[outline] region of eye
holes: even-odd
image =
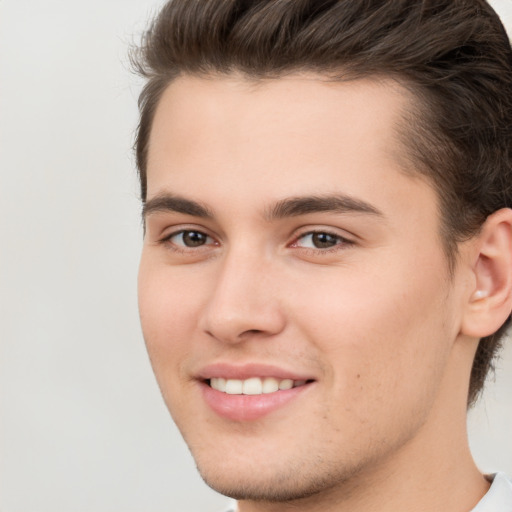
[[[165,238],[165,241],[173,244],[179,247],[190,248],[195,248],[210,244],[214,242],[212,238],[204,233],[199,231],[191,230],[184,230],[174,233]]]
[[[292,246],[310,249],[330,249],[339,245],[350,244],[350,242],[342,237],[331,233],[318,231],[320,232],[313,232],[307,233],[299,237],[296,242]]]

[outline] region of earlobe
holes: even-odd
[[[497,331],[510,315],[512,308],[512,209],[506,208],[498,211],[488,217],[480,232],[476,237],[473,268],[475,287],[469,296],[461,330],[463,334],[477,338],[487,337]]]

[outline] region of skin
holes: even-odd
[[[468,319],[468,305],[478,286],[475,261],[482,244],[474,240],[461,244],[459,261],[451,278],[439,234],[438,200],[430,184],[404,167],[404,150],[394,132],[403,110],[413,100],[394,82],[362,80],[332,84],[315,75],[293,75],[284,79],[250,82],[236,76],[202,78],[183,76],[170,85],[157,108],[150,141],[148,165],[148,205],[158,197],[177,196],[206,206],[210,217],[161,206],[145,211],[146,231],[139,275],[140,316],[150,358],[166,404],[190,448],[204,480],[216,490],[239,499],[240,512],[298,511],[470,511],[490,486],[474,465],[466,440],[466,401],[470,370],[480,331]],[[269,364],[313,377],[314,382],[292,402],[256,421],[234,421],[218,416],[204,401],[197,376],[202,367],[216,362]],[[308,196],[345,195],[371,206],[375,211],[313,211],[299,215],[269,216],[277,202]],[[188,246],[182,230],[204,233],[200,246]],[[330,234],[331,247],[315,247],[312,231]]]

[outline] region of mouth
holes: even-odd
[[[219,377],[213,377],[205,381],[212,389],[230,395],[262,395],[276,393],[280,391],[286,391],[295,388],[304,386],[314,381],[306,380],[280,379],[272,377],[252,377],[245,379],[238,379]]]
[[[249,422],[259,420],[278,411],[291,406],[298,401],[308,400],[317,384],[317,380],[310,376],[283,369],[272,365],[248,364],[240,366],[220,363],[210,365],[202,370],[196,377],[200,386],[204,402],[215,415],[229,421],[242,422]]]

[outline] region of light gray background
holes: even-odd
[[[150,369],[138,322],[136,299],[136,274],[141,243],[138,192],[131,148],[137,118],[136,101],[141,83],[128,71],[126,52],[131,39],[142,31],[162,0],[45,0],[0,0],[0,407],[0,512],[173,512],[216,511],[226,502],[201,483],[187,450],[167,414]],[[512,343],[507,344],[495,383],[490,384],[482,401],[470,417],[470,436],[476,459],[484,471],[502,469],[512,475]],[[498,0],[494,2],[508,26],[512,27],[512,0]]]

